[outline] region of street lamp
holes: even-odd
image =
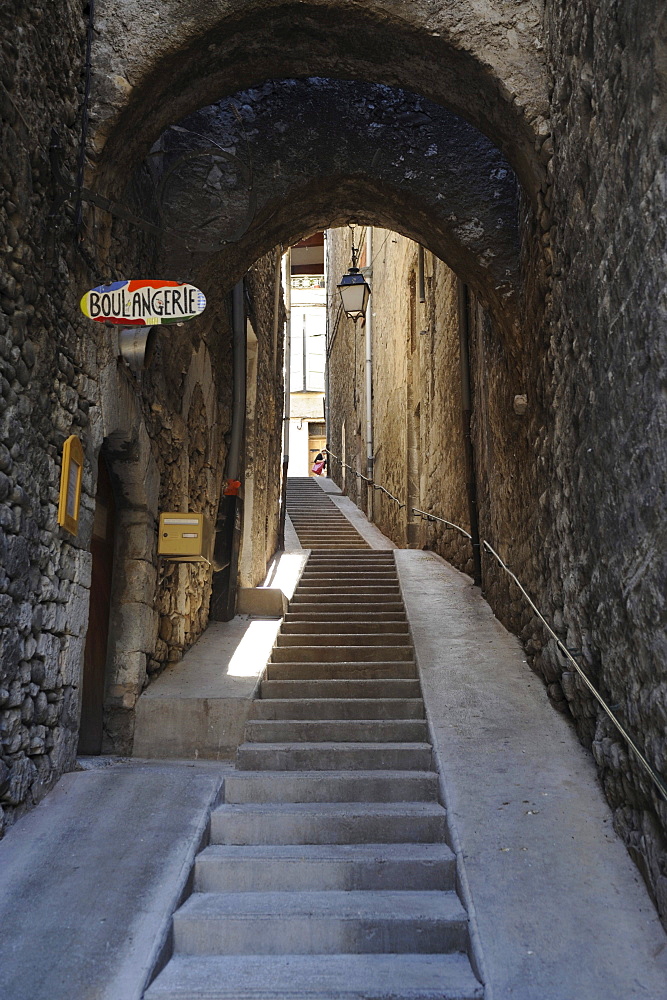
[[[353,320],[356,325],[357,320],[364,316],[371,290],[357,266],[358,250],[352,245],[352,265],[337,286],[340,292],[343,308],[347,316]]]

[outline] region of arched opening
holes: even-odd
[[[251,265],[274,247],[287,246],[318,231],[354,222],[398,231],[430,250],[469,285],[494,337],[501,366],[530,371],[540,352],[539,278],[546,264],[530,204],[530,191],[522,190],[510,162],[520,162],[514,147],[508,159],[486,135],[494,131],[480,114],[476,127],[457,114],[415,92],[369,81],[367,67],[355,80],[326,77],[270,79],[188,114],[157,135],[146,125],[140,142],[131,137],[124,154],[112,164],[108,158],[116,140],[109,136],[98,167],[99,190],[124,195],[136,218],[119,220],[114,199],[94,208],[94,222],[109,231],[108,246],[114,247],[114,232],[141,230],[162,273],[195,281],[220,306]],[[415,455],[422,419],[416,396],[408,420],[408,492],[417,496]],[[535,482],[516,500],[515,523],[529,533],[534,530]],[[176,332],[159,357],[165,369],[183,364],[186,335]],[[187,107],[171,94],[161,111]],[[208,75],[197,91],[199,98],[212,92]],[[152,148],[141,164],[136,161],[147,152],[144,140],[151,130]],[[505,509],[515,503],[512,485],[504,498]],[[530,154],[537,170],[543,169],[534,146]],[[510,435],[503,445],[505,453],[514,445]],[[119,131],[130,127],[123,118]]]
[[[484,534],[497,546],[557,631],[561,650],[498,569],[483,578],[490,605],[520,636],[556,707],[572,711],[581,740],[593,750],[618,827],[647,870],[664,913],[665,825],[660,790],[586,686],[593,682],[656,770],[664,770],[663,522],[664,380],[664,81],[660,4],[572,4],[535,0],[413,0],[181,0],[165,4],[112,0],[98,5],[56,0],[58,33],[41,8],[12,0],[3,45],[0,241],[8,262],[1,278],[0,610],[0,824],[17,816],[74,763],[98,453],[103,444],[117,491],[117,532],[102,749],[131,753],[136,702],[147,684],[181,658],[206,627],[211,571],[157,560],[156,522],[161,510],[197,510],[215,517],[224,487],[233,382],[228,293],[244,278],[257,339],[257,391],[247,435],[247,533],[245,581],[253,581],[276,536],[265,512],[276,508],[282,362],[273,331],[281,319],[272,278],[279,249],[324,228],[349,224],[388,229],[425,247],[434,294],[414,304],[415,245],[385,285],[408,339],[405,355],[376,401],[397,421],[399,446],[376,462],[377,477],[421,507],[426,501],[424,449],[454,435],[455,392],[442,390],[435,375],[456,370],[456,322],[469,320],[473,407],[469,413]],[[210,295],[206,314],[185,327],[156,330],[154,359],[142,372],[125,365],[114,330],[89,324],[77,310],[80,294],[95,284],[136,275],[191,278]],[[58,524],[54,498],[64,439],[78,435],[86,456],[80,532],[71,538]],[[343,400],[336,430],[339,451],[351,459],[340,478],[352,496],[362,458],[359,414]],[[431,544],[459,566],[464,557],[427,523],[394,524],[405,544]],[[340,330],[339,344],[359,365],[361,334]],[[433,512],[446,515],[461,501],[459,487],[433,500]],[[456,280],[470,289],[466,309],[454,310]],[[429,313],[440,308],[449,327],[444,338]],[[459,453],[450,470],[460,488],[465,472]],[[359,395],[360,371],[340,395]]]
[[[141,36],[129,50],[122,21],[107,23],[104,43],[99,45],[97,64],[101,74],[108,70],[103,100],[99,100],[96,148],[104,153],[100,167],[104,192],[117,191],[117,166],[129,173],[166,126],[221,97],[268,80],[319,75],[409,88],[474,123],[508,156],[533,199],[543,180],[543,166],[535,155],[549,131],[543,116],[547,110],[545,65],[541,47],[536,42],[542,12],[531,4],[524,5],[520,25],[509,11],[472,9],[466,14],[455,8],[431,19],[427,8],[412,4],[400,14],[389,0],[377,0],[361,5],[324,0],[305,3],[283,2],[268,7],[258,0],[238,0],[222,11],[215,4],[204,14],[198,4],[190,17],[182,4],[141,25]]]

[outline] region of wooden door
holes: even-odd
[[[82,708],[78,752],[82,754],[97,754],[101,753],[105,678],[110,616],[114,547],[115,507],[111,478],[104,458],[100,456],[98,468],[97,493],[91,544],[92,570],[89,618],[84,657]]]
[[[316,456],[326,448],[326,424],[319,422],[309,422],[309,476],[315,476],[312,472],[312,466]],[[326,468],[324,474],[328,474]]]

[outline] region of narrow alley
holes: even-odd
[[[135,0],[6,0],[0,3],[0,1000],[667,1000],[667,405],[664,336],[667,320],[667,8],[662,0]]]

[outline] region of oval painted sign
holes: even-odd
[[[85,294],[80,301],[80,307],[83,314],[94,321],[118,324],[126,326],[139,325],[161,325],[185,322],[201,314],[206,306],[206,299],[203,293],[193,285],[172,281],[148,280],[125,280],[95,288]]]

